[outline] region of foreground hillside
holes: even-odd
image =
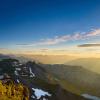
[[[0,74],[1,72],[0,79],[3,80],[4,80],[6,74],[6,78],[9,78],[14,81],[14,86],[16,86],[16,84],[24,84],[21,86],[26,86],[29,91],[28,93],[25,89],[24,91],[26,94],[30,93],[29,96],[29,100],[87,100],[87,99],[83,97],[72,93],[67,90],[65,90],[60,84],[59,85],[55,79],[55,77],[53,76],[47,71],[42,67],[41,66],[41,65],[34,62],[28,62],[23,64],[18,61],[19,60],[13,59],[4,59],[0,61]],[[18,100],[16,99],[14,99],[12,95],[10,100]],[[15,94],[18,96],[16,97],[20,97],[20,91],[19,94]],[[9,100],[8,97],[7,99],[3,98],[4,99],[0,99],[1,100]],[[1,97],[6,97],[2,94],[1,94]],[[6,90],[5,89],[1,89],[1,91],[2,93],[2,90]],[[22,99],[20,100],[25,100],[26,99]],[[20,89],[18,85],[19,91]],[[6,92],[9,93],[11,92]],[[6,95],[7,98],[8,96]],[[1,86],[2,88],[2,85]],[[18,99],[19,100],[21,99]]]
[[[98,74],[94,72],[88,70],[80,66],[74,66],[59,64],[55,64],[53,65],[43,65],[44,68],[57,78],[58,83],[60,84],[66,89],[74,93],[80,94],[84,94],[85,93],[93,95],[98,96],[100,97],[100,74]]]

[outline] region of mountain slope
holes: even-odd
[[[60,65],[54,64],[56,65],[43,65],[44,68],[50,72],[55,76],[60,79],[59,80],[58,83],[59,81],[60,83],[61,84],[65,87],[68,83],[68,82],[72,84],[74,86],[79,90],[81,91],[79,91],[75,90],[74,92],[83,94],[86,93],[98,96],[100,96],[100,75],[91,71],[88,70],[80,66],[74,66],[64,65]],[[60,80],[63,80],[62,83]]]
[[[100,58],[82,58],[74,60],[73,60],[69,62],[65,63],[68,65],[81,66],[89,70],[96,72],[100,74]]]
[[[84,98],[83,97],[72,93],[64,89],[54,80],[54,76],[53,76],[46,71],[41,65],[34,62],[28,62],[23,64],[18,61],[19,60],[11,59],[6,59],[1,61],[0,62],[0,67],[1,71],[3,70],[5,71],[7,79],[8,78],[10,77],[13,81],[14,80],[15,83],[20,83],[28,87],[26,88],[29,88],[30,92],[30,99],[28,100],[63,100],[61,99],[66,100],[88,100]],[[8,73],[11,67],[14,67],[14,71],[13,73],[13,69],[10,74]],[[4,66],[8,68],[8,70],[6,69],[7,70],[2,69],[5,68],[1,66]],[[3,71],[2,74],[3,75],[4,75]]]

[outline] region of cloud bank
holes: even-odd
[[[100,44],[80,44],[82,45],[78,45],[78,47],[100,47]]]

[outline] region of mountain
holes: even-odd
[[[27,55],[29,54],[25,55],[26,54],[21,55],[17,54],[18,55],[13,55],[7,54],[9,55],[0,54],[0,59],[13,58],[17,59],[21,62],[24,63],[28,61],[34,61],[39,62],[45,64],[63,64],[67,62],[69,62],[76,59],[78,58],[74,56],[64,55]]]
[[[18,61],[19,60],[13,59],[4,59],[0,61],[0,74],[2,71],[2,76],[4,76],[6,72],[6,77],[11,79],[12,80],[17,84],[18,83],[22,84],[28,88],[30,92],[30,99],[28,100],[63,100],[61,99],[66,100],[87,100],[87,99],[83,97],[72,93],[66,90],[59,84],[57,82],[55,79],[55,77],[43,68],[42,65],[34,62],[29,61],[29,62],[23,64]],[[4,77],[0,77],[1,79],[2,81]],[[14,69],[10,71],[11,67],[14,67],[11,69]],[[7,78],[6,81],[8,80]],[[3,66],[5,67],[2,67]]]
[[[43,65],[44,68],[57,78],[58,83],[59,83],[66,89],[77,94],[83,94],[85,93],[93,95],[98,96],[100,97],[100,74],[98,74],[89,70],[86,69],[80,66],[62,65],[64,64],[56,64],[52,65]]]
[[[5,59],[9,59],[10,58],[19,60],[21,63],[24,63],[28,61],[33,61],[33,59],[26,57],[25,57],[21,55],[17,55],[11,54],[13,55],[9,54],[0,54],[0,60]]]
[[[75,56],[63,55],[19,55],[19,58],[24,57],[24,58],[32,60],[46,64],[62,64],[66,62],[68,62],[77,58]]]
[[[75,66],[81,66],[87,69],[95,72],[100,74],[100,58],[79,58],[81,59],[76,59],[66,63],[68,65],[75,65],[73,66],[77,65]]]
[[[11,57],[8,55],[0,54],[0,59],[6,59]]]

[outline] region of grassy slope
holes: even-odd
[[[50,72],[56,77],[59,79],[57,80],[65,89],[77,94],[88,93],[94,95],[100,96],[100,75],[93,72],[87,70],[81,67],[75,66],[58,65],[48,65],[43,67],[48,70]]]

